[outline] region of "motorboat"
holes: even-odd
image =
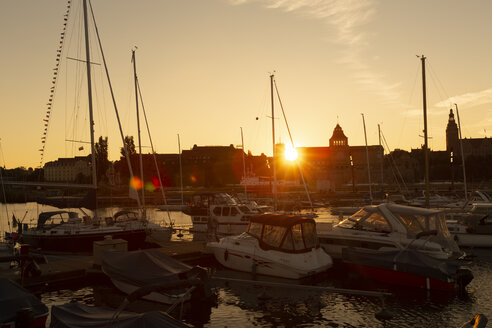
[[[9,327],[28,327],[33,328],[44,327],[49,313],[48,307],[44,304],[35,296],[12,280],[4,278],[0,278],[0,327],[4,328]]]
[[[234,270],[278,277],[294,279],[299,279],[325,271],[332,266],[332,259],[319,244],[316,232],[316,223],[313,219],[300,216],[275,214],[263,214],[250,217],[248,230],[240,235],[224,237],[217,242],[207,242],[206,247],[213,252],[216,259],[221,265]]]
[[[227,193],[221,193],[205,192],[193,195],[190,206],[186,208],[183,212],[191,217],[194,232],[213,232],[219,235],[236,235],[245,231],[248,227],[250,217],[261,213],[263,208],[258,208],[251,203],[240,203]]]
[[[107,251],[103,251],[101,255],[101,266],[102,270],[111,280],[115,287],[126,294],[131,294],[139,290],[145,300],[167,304],[173,304],[177,302],[182,302],[197,298],[205,300],[211,296],[208,273],[205,269],[197,266],[193,267],[186,264],[164,254],[158,249],[148,249],[128,252]]]
[[[125,211],[117,213],[113,217],[100,218],[96,218],[88,216],[79,217],[79,213],[72,211],[60,210],[39,213],[36,227],[22,229],[21,234],[22,242],[44,251],[75,253],[92,253],[93,249],[93,242],[105,240],[105,236],[109,235],[114,239],[125,239],[128,243],[128,250],[143,248],[147,234],[145,222],[135,219],[131,213]]]
[[[455,261],[445,261],[437,259],[417,250],[412,249],[394,250],[383,251],[379,250],[347,247],[342,250],[342,257],[343,261],[348,267],[373,280],[388,284],[429,290],[452,291],[456,289],[463,290],[468,283],[473,279],[473,275],[469,269],[463,268]]]
[[[492,203],[476,203],[469,212],[462,214],[450,213],[448,214],[446,223],[448,228],[454,239],[460,247],[467,247],[490,248],[492,247]]]
[[[445,219],[445,214],[441,211],[388,203],[383,203],[379,205],[370,205],[362,207],[359,211],[335,225],[328,222],[317,222],[318,237],[321,245],[334,259],[342,259],[342,249],[350,247],[386,251],[391,250],[414,249],[438,259],[446,259],[462,255],[461,251],[448,230]]]
[[[68,328],[95,327],[109,327],[114,326],[123,328],[128,327],[146,327],[150,328],[167,327],[191,327],[173,318],[166,313],[161,311],[152,311],[141,313],[135,313],[127,311],[123,311],[115,310],[110,308],[90,306],[76,302],[71,302],[66,304],[53,306],[51,310],[51,327]]]

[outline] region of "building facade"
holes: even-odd
[[[80,182],[87,179],[90,179],[91,175],[91,167],[89,158],[85,156],[80,156],[72,158],[60,158],[54,161],[48,162],[44,165],[44,180],[48,182]]]

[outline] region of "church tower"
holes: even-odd
[[[330,147],[347,147],[348,145],[348,139],[345,135],[342,128],[341,128],[339,124],[338,123],[334,129],[332,136],[329,140],[329,143]]]
[[[458,146],[459,145],[458,128],[454,118],[453,110],[451,108],[450,111],[448,123],[446,129],[446,151],[449,152],[457,153],[459,149]]]

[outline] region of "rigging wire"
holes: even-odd
[[[141,91],[140,84],[138,78],[136,78],[139,97],[140,97],[140,102],[142,106],[142,112],[143,112],[147,130],[151,148],[156,169],[159,181],[161,185],[160,187],[164,202],[164,205],[167,205],[167,199],[165,195],[164,188],[162,184],[162,180],[156,157],[156,154],[152,140],[150,129],[148,122]],[[167,211],[168,219],[172,228],[174,224],[174,222],[171,218],[170,214],[169,209]],[[142,178],[143,180],[143,175]]]
[[[101,57],[104,64],[106,75],[110,90],[114,108],[119,128],[121,138],[123,145],[131,180],[134,176],[133,171],[130,159],[126,145],[124,140],[124,136],[123,132],[120,118],[113,90],[109,76],[109,73],[104,54],[95,18],[91,2],[90,0],[88,2],[90,8],[96,34],[99,45],[99,48],[101,52]],[[139,196],[137,192],[136,197],[139,210],[141,208],[141,202]]]
[[[279,93],[275,78],[273,80],[277,96],[282,112],[286,126],[291,143],[291,145],[295,150],[295,146],[293,140],[288,123],[286,117],[284,109]],[[310,205],[312,211],[315,211],[314,210],[308,187],[305,181],[303,173],[300,165],[297,160],[296,162],[297,166],[306,192]]]

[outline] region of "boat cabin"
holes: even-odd
[[[263,215],[252,216],[246,233],[258,240],[261,248],[265,250],[277,250],[282,252],[295,253],[300,253],[309,252],[314,248],[320,248],[316,230],[316,224],[313,219],[300,216],[273,214],[261,214]]]

